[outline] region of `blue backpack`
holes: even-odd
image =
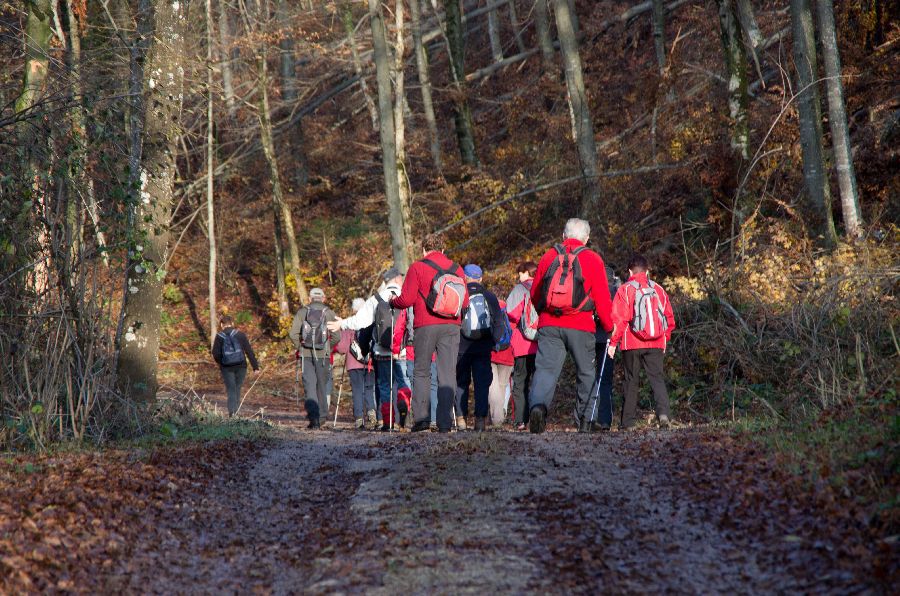
[[[512,328],[507,314],[506,309],[501,309],[500,323],[503,328],[503,334],[494,347],[494,351],[499,352],[506,350],[511,345],[512,332]]]
[[[217,334],[222,340],[222,345],[221,366],[231,366],[240,365],[245,363],[245,355],[236,337],[237,330],[233,329],[229,333],[221,332]]]

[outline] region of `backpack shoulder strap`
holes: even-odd
[[[376,299],[376,301],[380,304],[386,304],[387,302],[380,294],[380,292],[376,292],[374,295]]]
[[[626,283],[628,284],[625,285],[629,285],[635,288],[635,290],[640,290],[640,284],[636,281],[632,280]]]
[[[563,244],[558,243],[553,246],[553,247],[556,252],[560,255],[562,255],[566,254],[566,250]]]

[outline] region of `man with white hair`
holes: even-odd
[[[595,313],[602,327],[608,332],[612,332],[611,302],[604,262],[599,254],[587,248],[590,234],[590,224],[585,220],[573,218],[566,223],[562,243],[554,246],[540,260],[531,291],[532,301],[539,314],[537,339],[538,347],[530,395],[529,429],[533,433],[541,433],[545,430],[547,413],[553,398],[560,373],[567,353],[572,356],[576,370],[577,400],[575,414],[576,425],[581,425],[583,414],[587,406],[595,374],[594,366],[595,350]]]

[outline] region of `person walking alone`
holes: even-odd
[[[220,324],[223,329],[215,337],[212,349],[212,354],[215,361],[220,367],[220,372],[227,391],[227,404],[229,417],[233,417],[237,412],[240,405],[240,398],[241,388],[247,373],[247,358],[255,372],[259,372],[259,365],[246,334],[234,327],[234,319],[229,315],[223,315],[220,319]]]
[[[582,415],[588,403],[595,375],[595,313],[605,331],[612,332],[611,304],[604,263],[600,255],[586,247],[590,236],[590,224],[585,220],[573,218],[566,223],[563,235],[563,242],[548,250],[540,260],[530,295],[539,314],[537,339],[538,347],[532,384],[529,418],[529,430],[533,433],[543,433],[546,427],[547,414],[553,398],[566,354],[571,356],[575,364],[577,396],[575,415],[576,425],[580,425]]]

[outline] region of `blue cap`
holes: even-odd
[[[481,279],[483,274],[482,268],[475,264],[469,264],[464,267],[464,272],[467,277],[474,279]]]

